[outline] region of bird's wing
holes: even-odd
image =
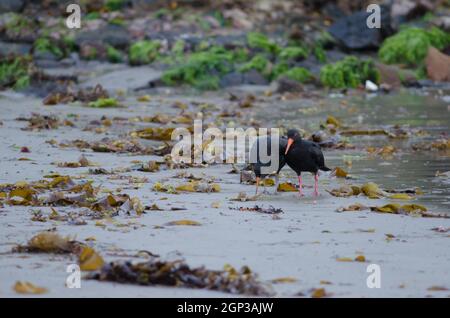
[[[312,147],[310,147],[310,153],[311,157],[318,167],[323,167],[324,165],[324,158],[323,154],[319,145],[315,143],[314,142]]]

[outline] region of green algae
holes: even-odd
[[[88,105],[89,107],[98,108],[118,107],[120,106],[120,105],[116,98],[100,98],[95,101],[89,103]]]
[[[0,87],[6,88],[11,87],[17,90],[23,89],[29,85],[30,81],[29,67],[30,65],[30,57],[17,57],[13,59],[5,59],[0,62]]]
[[[413,27],[405,29],[394,35],[386,39],[383,43],[378,53],[380,59],[385,63],[392,64],[396,63],[400,64],[417,65],[422,63],[427,54],[429,46],[435,47],[440,50],[441,50],[450,44],[450,35],[439,29],[434,27],[429,30]]]
[[[372,60],[361,60],[353,56],[349,56],[335,63],[323,66],[320,72],[320,77],[321,83],[325,86],[333,88],[355,88],[369,80],[378,84],[380,75]]]
[[[148,64],[154,61],[158,57],[159,51],[161,45],[159,41],[142,40],[134,43],[130,46],[129,51],[129,60],[130,64],[135,65]]]
[[[306,58],[309,54],[308,50],[302,47],[288,47],[281,49],[281,50],[278,56],[281,60],[298,60]]]
[[[306,69],[302,67],[295,67],[288,70],[280,75],[289,79],[302,83],[304,83],[312,80],[313,78],[312,74]]]
[[[260,54],[255,56],[254,56],[251,60],[241,66],[239,69],[240,72],[246,72],[254,69],[263,74],[264,74],[268,75],[270,72],[269,67],[271,63],[270,62],[264,55]]]
[[[247,40],[249,47],[256,49],[259,49],[272,54],[276,54],[280,51],[280,47],[273,41],[271,40],[265,35],[261,33],[257,32],[249,32],[247,35]]]
[[[205,51],[195,52],[186,57],[185,62],[176,66],[170,68],[164,72],[161,79],[167,85],[186,84],[191,85],[199,89],[218,89],[219,87],[220,76],[232,70],[233,52],[228,51],[221,47],[213,47]]]
[[[47,52],[52,54],[58,58],[62,58],[65,55],[63,51],[58,46],[58,45],[46,37],[41,37],[35,40],[33,47],[34,47],[34,51],[37,52],[45,53]]]
[[[123,61],[123,57],[120,51],[114,48],[113,46],[109,45],[108,45],[106,49],[106,53],[108,61],[112,63],[119,63]]]

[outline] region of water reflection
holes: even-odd
[[[450,171],[450,161],[449,152],[424,151],[414,152],[411,148],[411,144],[421,141],[435,140],[441,134],[450,134],[450,114],[448,102],[432,93],[418,95],[407,92],[400,93],[370,97],[364,96],[349,98],[328,98],[318,104],[313,100],[280,102],[278,106],[279,112],[273,112],[273,108],[269,106],[263,109],[256,117],[261,120],[267,122],[269,117],[271,123],[279,126],[303,128],[307,131],[311,132],[319,129],[320,125],[328,115],[332,115],[342,120],[344,124],[353,128],[363,127],[368,128],[387,127],[397,125],[407,128],[417,128],[429,132],[428,136],[419,136],[401,140],[391,140],[384,136],[366,136],[348,137],[349,142],[357,146],[358,150],[340,150],[326,151],[326,156],[330,166],[339,166],[344,167],[352,174],[358,177],[357,183],[369,181],[376,182],[384,188],[408,188],[419,187],[426,193],[418,197],[415,202],[426,205],[433,211],[450,214],[450,181],[444,177],[435,177],[436,171]],[[392,143],[399,151],[394,156],[386,158],[368,156],[365,147],[372,146],[383,146]],[[352,167],[345,167],[343,157],[350,156],[352,163]]]

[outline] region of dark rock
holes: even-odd
[[[25,55],[30,53],[32,47],[30,44],[20,43],[13,43],[0,41],[0,57],[4,57],[10,55],[14,56],[18,56]]]
[[[126,48],[130,44],[131,40],[130,36],[125,28],[121,26],[109,24],[96,30],[92,30],[79,33],[75,38],[75,42],[78,46],[82,46],[84,44],[97,44],[99,43],[104,44],[108,44],[114,47],[121,49]]]
[[[319,76],[322,65],[313,55],[308,56],[305,60],[295,63],[295,67],[302,67],[307,69],[313,75],[317,77]]]
[[[244,82],[244,77],[242,73],[238,72],[231,72],[222,77],[220,81],[220,86],[222,87],[226,87],[242,85]]]
[[[265,85],[269,84],[269,81],[261,74],[257,71],[255,70],[251,70],[243,74],[244,80],[243,79],[244,84],[255,85]]]
[[[232,49],[240,47],[244,47],[246,44],[246,36],[243,32],[242,34],[224,35],[218,35],[211,38],[211,39],[215,45],[222,46],[227,49]]]
[[[78,60],[75,56],[71,56],[77,53],[73,53],[72,55],[66,58],[60,60],[56,59],[34,59],[34,63],[37,67],[45,70],[46,69],[53,69],[55,68],[64,69],[75,66],[77,64]]]
[[[277,85],[276,92],[282,94],[282,93],[291,92],[296,93],[304,91],[302,86],[299,82],[289,79],[285,77],[282,77],[277,80]]]
[[[422,88],[435,89],[447,90],[450,89],[450,87],[449,82],[437,82],[430,79],[422,79],[415,82],[408,83],[409,85],[408,87]]]
[[[208,41],[203,37],[195,35],[189,34],[190,35],[186,35],[182,38],[185,42],[185,47],[186,49],[191,51],[195,51],[198,46],[204,41]]]
[[[367,19],[371,13],[361,11],[339,20],[329,27],[328,31],[344,49],[351,50],[359,50],[374,49],[379,47],[385,37],[391,34],[392,30],[390,24],[390,14],[389,7],[381,5],[381,28],[369,28],[367,25]]]
[[[21,12],[25,4],[25,1],[23,0],[1,0],[0,3],[0,13],[15,12]]]
[[[59,60],[59,58],[50,52],[46,51],[35,51],[33,54],[33,58],[36,60],[44,60],[55,61]]]
[[[334,63],[346,57],[347,55],[341,51],[337,50],[328,50],[330,51],[326,51],[327,61],[327,63]]]
[[[160,32],[155,32],[147,34],[147,38],[150,40],[153,40],[166,41],[169,43],[175,43],[178,37],[178,35],[176,32],[168,31],[162,31]]]
[[[221,78],[220,83],[220,87],[226,87],[244,85],[265,85],[269,84],[268,80],[256,70],[251,70],[244,73],[236,72],[232,72],[225,75]]]

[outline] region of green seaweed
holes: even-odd
[[[289,66],[287,62],[283,61],[278,63],[274,66],[273,65],[272,72],[270,78],[271,79],[276,79],[281,75],[285,73],[289,70]]]
[[[298,82],[303,83],[310,81],[313,77],[311,73],[306,69],[302,67],[294,67],[279,75]]]
[[[323,66],[320,72],[320,79],[323,85],[332,88],[355,88],[369,80],[378,84],[380,75],[372,60],[361,60],[353,56],[349,56],[335,63]]]
[[[125,1],[123,0],[106,0],[105,5],[106,8],[110,11],[115,11],[119,10],[123,8],[125,4]]]
[[[450,35],[439,29],[434,27],[429,30],[413,27],[405,29],[394,35],[386,39],[383,43],[378,53],[380,59],[384,62],[389,64],[398,63],[412,65],[418,65],[422,63],[427,54],[428,48],[433,46],[440,50],[441,50],[450,44]]]
[[[281,49],[280,48],[275,42],[271,40],[265,35],[261,33],[255,32],[249,32],[247,35],[247,40],[249,47],[256,49],[260,49],[266,52],[273,54],[278,54]]]
[[[278,55],[280,59],[285,61],[288,60],[297,60],[306,58],[309,54],[308,50],[302,47],[297,46],[297,47],[288,46],[288,47],[281,49],[281,50]]]
[[[320,44],[316,44],[313,49],[313,54],[317,60],[321,63],[326,63],[327,59],[327,57],[322,45]]]
[[[52,54],[58,58],[62,58],[64,56],[64,52],[58,47],[56,43],[52,42],[49,38],[43,37],[41,37],[35,40],[33,47],[35,52],[39,52],[43,53],[48,52]]]
[[[124,19],[122,18],[117,17],[115,18],[114,18],[108,21],[109,24],[113,25],[124,26],[126,23]]]
[[[98,108],[116,107],[120,106],[119,102],[114,98],[100,98],[95,101],[89,103],[88,105],[89,107]]]
[[[436,27],[434,27],[427,31],[427,32],[430,42],[431,45],[436,48],[440,50],[444,49],[445,48],[449,45],[450,45],[450,33],[447,32],[447,33]]]
[[[108,45],[106,49],[106,53],[108,61],[112,63],[119,63],[123,61],[123,57],[120,51],[116,49],[112,46]]]
[[[266,75],[270,75],[270,71],[269,66],[270,68],[270,62],[264,55],[260,54],[254,56],[251,60],[241,66],[239,69],[240,72],[245,72],[249,71],[253,69],[256,70],[261,73]]]
[[[235,48],[233,52],[233,61],[236,63],[243,63],[249,60],[249,52],[247,48],[239,47],[237,48]]]
[[[66,52],[71,52],[76,50],[76,46],[75,39],[73,35],[65,35],[61,37],[62,43],[62,44]]]
[[[87,13],[84,17],[84,19],[89,20],[94,20],[99,19],[101,18],[101,14],[98,12],[95,11]]]
[[[206,51],[195,52],[188,55],[183,63],[168,69],[163,74],[161,79],[166,85],[187,84],[200,89],[219,89],[219,75],[223,75],[231,70],[231,64],[233,60],[233,52],[228,51],[221,47],[213,47]]]
[[[334,44],[335,43],[335,39],[333,37],[330,33],[326,31],[322,31],[319,35],[316,41],[315,41],[317,45],[319,45],[322,47],[327,47]]]
[[[28,86],[30,82],[29,65],[30,61],[30,57],[17,57],[13,59],[3,59],[0,63],[0,87],[11,87],[18,90],[22,89]]]
[[[180,56],[184,54],[185,48],[185,41],[181,39],[178,39],[173,45],[171,51],[175,56]]]
[[[34,27],[32,20],[27,17],[24,16],[16,13],[10,13],[10,18],[6,24],[5,27],[8,33],[15,35],[21,34],[20,33],[24,30],[29,29],[33,29]]]
[[[148,64],[154,61],[158,56],[158,52],[161,45],[159,41],[154,41],[143,40],[134,43],[130,46],[129,51],[129,62],[133,65]]]

